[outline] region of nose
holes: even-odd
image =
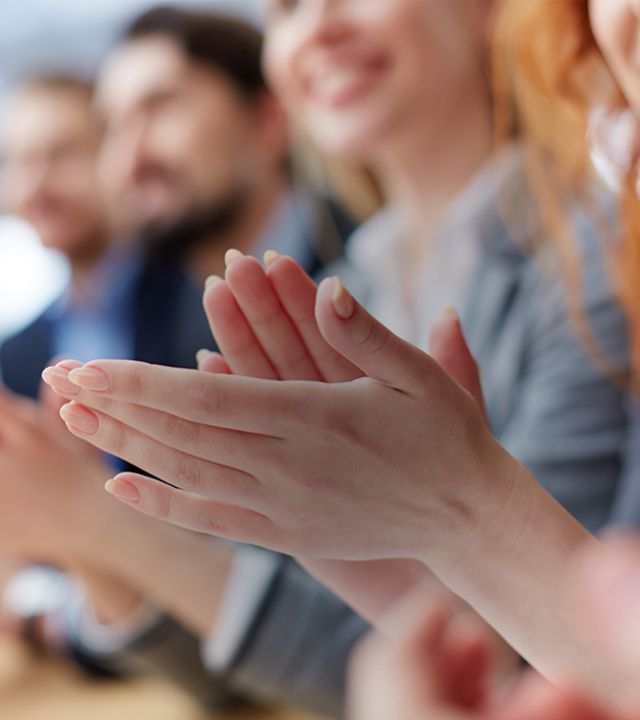
[[[108,165],[115,174],[125,181],[135,178],[141,167],[146,163],[147,153],[146,146],[147,128],[143,122],[129,122],[126,126],[120,127],[113,137],[105,143],[103,150],[107,151]]]

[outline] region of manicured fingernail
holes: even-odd
[[[198,366],[199,366],[212,354],[210,350],[204,349],[200,349],[196,354],[196,358]]]
[[[459,314],[457,310],[453,307],[452,308],[451,306],[446,308],[443,312],[443,316],[454,318],[459,320]]]
[[[111,478],[105,485],[105,490],[121,501],[130,504],[138,504],[142,498],[137,487],[132,483],[123,479]]]
[[[349,292],[347,291],[342,282],[338,277],[334,277],[334,288],[332,298],[332,303],[335,311],[339,317],[345,320],[349,319],[353,316],[355,309],[355,304],[353,299]]]
[[[70,371],[69,375],[69,380],[73,383],[81,388],[91,391],[98,392],[107,392],[110,388],[110,382],[108,377],[105,372],[98,368],[90,366],[87,366]]]
[[[60,410],[60,415],[64,422],[72,429],[86,435],[95,435],[99,428],[99,420],[96,414],[84,407],[75,403],[71,403],[63,406]]]
[[[53,389],[57,393],[63,396],[77,396],[80,392],[80,388],[69,381],[69,372],[58,366],[47,368],[43,371],[42,376],[43,381]]]
[[[274,261],[280,257],[280,255],[277,251],[269,250],[264,253],[263,258],[264,262],[267,267],[271,265]]]
[[[208,289],[221,282],[223,282],[222,278],[216,275],[211,275],[206,279],[205,284],[205,289]]]
[[[227,267],[237,260],[243,257],[243,253],[236,249],[229,249],[225,254],[225,264]]]

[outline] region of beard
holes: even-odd
[[[244,187],[236,187],[223,198],[207,207],[198,208],[194,206],[172,221],[157,220],[146,223],[140,234],[140,240],[148,262],[162,264],[180,262],[192,251],[204,244],[215,241],[216,236],[223,235],[233,229],[243,217],[250,200],[250,191]]]

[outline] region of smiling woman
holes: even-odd
[[[11,216],[0,217],[0,339],[25,324],[55,299],[67,285],[69,280],[69,266],[61,255],[53,251],[43,248],[34,230],[27,224]]]

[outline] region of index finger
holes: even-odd
[[[282,307],[290,318],[319,371],[326,382],[344,382],[362,377],[362,371],[328,344],[320,332],[316,319],[315,310],[317,286],[297,262],[289,257],[281,256],[270,264],[267,273]]]
[[[269,436],[284,437],[293,428],[299,428],[304,419],[309,417],[309,404],[315,398],[322,401],[318,391],[324,384],[311,382],[287,382],[207,373],[195,370],[173,368],[133,361],[103,360],[92,362],[66,373],[68,380],[78,391],[70,394],[65,383],[63,396],[76,401],[90,403],[90,397],[97,395],[111,399],[124,401],[160,411],[197,423]],[[60,366],[45,371],[43,379],[59,392],[56,386],[61,372]]]

